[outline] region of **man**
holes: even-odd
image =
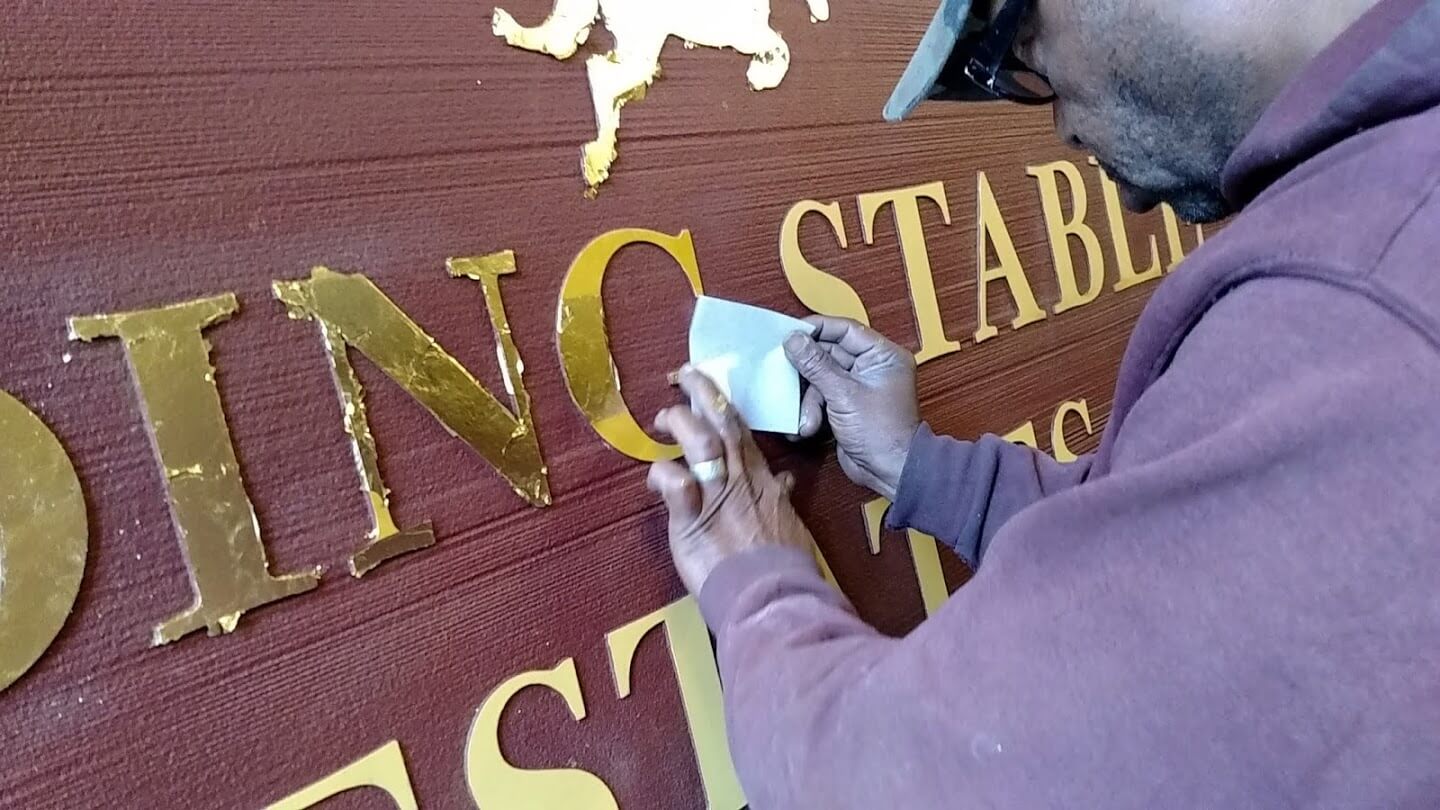
[[[918,419],[911,357],[858,324],[820,318],[818,339],[795,336],[786,349],[811,386],[805,398],[805,433],[829,419],[847,475],[894,501],[887,524],[920,528],[950,545],[977,570],[934,618],[898,641],[876,633],[816,574],[806,529],[733,411],[698,372],[682,379],[693,406],[663,411],[656,424],[682,443],[687,464],[655,464],[650,481],[668,505],[674,562],[717,636],[734,762],[754,808],[1436,808],[1440,799],[1440,0],[1010,0],[974,24],[966,0],[945,0],[887,112],[902,116],[922,98],[990,95],[1040,103],[1053,91],[1058,132],[1099,157],[1137,210],[1167,199],[1192,220],[1243,212],[1156,290],[1131,339],[1099,452],[1067,466],[989,435],[972,443],[934,436]]]

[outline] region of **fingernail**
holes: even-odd
[[[805,333],[796,331],[790,334],[785,340],[784,344],[785,348],[793,352],[798,352],[803,350],[807,345],[810,339]]]
[[[683,369],[669,372],[667,375],[667,383],[671,386],[677,386],[679,383]]]

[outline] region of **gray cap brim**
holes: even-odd
[[[956,43],[966,29],[972,0],[943,0],[886,105],[883,113],[885,120],[892,122],[903,120],[922,102],[932,97],[936,89],[937,80],[953,52]]]

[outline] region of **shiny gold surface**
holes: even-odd
[[[387,794],[396,810],[419,810],[399,741],[393,740],[383,746],[340,770],[268,806],[265,810],[307,810],[338,794],[354,789],[368,787],[376,788]]]
[[[0,390],[0,693],[22,676],[52,644],[73,608],[84,572],[88,540],[87,512],[81,486],[67,453],[43,422],[15,398]]]
[[[1170,258],[1167,270],[1174,270],[1184,259],[1186,255],[1182,240],[1179,220],[1173,208],[1168,204],[1161,204],[1161,210]],[[1203,229],[1200,225],[1194,225],[1196,235],[1197,245],[1203,244],[1205,240]]]
[[[680,457],[679,445],[660,443],[648,435],[635,419],[621,395],[621,383],[611,352],[605,319],[602,289],[605,272],[616,254],[625,247],[637,244],[653,245],[665,250],[680,267],[696,296],[703,294],[699,267],[689,230],[673,236],[645,229],[618,229],[599,236],[579,253],[566,274],[559,296],[556,327],[557,343],[566,380],[573,401],[605,443],[628,456],[646,462]]]
[[[348,435],[361,486],[372,520],[365,547],[351,557],[349,567],[352,576],[360,577],[385,561],[409,552],[429,547],[435,543],[435,537],[429,524],[403,530],[398,528],[389,507],[389,490],[385,485],[379,468],[376,444],[369,427],[363,387],[350,362],[346,343],[321,320],[319,324],[333,372],[333,377],[342,405],[345,431]]]
[[[166,644],[204,627],[212,636],[233,631],[244,611],[315,588],[320,570],[271,576],[259,526],[236,459],[210,359],[210,345],[201,333],[204,328],[225,321],[239,309],[234,294],[226,294],[148,310],[70,319],[71,339],[89,341],[104,337],[121,338],[141,397],[152,444],[167,486],[172,516],[188,565],[195,601],[190,608],[154,627],[153,644]]]
[[[1070,161],[1061,160],[1026,168],[1027,174],[1036,179],[1041,197],[1043,220],[1045,224],[1061,297],[1051,310],[1057,314],[1091,303],[1099,296],[1104,284],[1104,259],[1098,237],[1086,221],[1088,213],[1088,197],[1081,171]],[[1070,246],[1070,239],[1078,241],[1084,249],[1086,259],[1087,283],[1084,291],[1080,290]],[[1059,180],[1064,177],[1072,203],[1068,218],[1060,196]]]
[[[1069,448],[1065,436],[1065,421],[1068,415],[1072,413],[1079,415],[1088,434],[1093,434],[1094,430],[1086,399],[1063,402],[1057,409],[1052,423],[1051,440],[1052,452],[1057,461],[1069,463],[1077,460],[1078,455]]]
[[[950,592],[942,570],[937,541],[932,536],[913,530],[907,530],[906,534],[924,609],[927,616],[933,616],[949,598]],[[865,503],[861,509],[872,555],[880,553],[884,514],[891,504],[886,498],[877,498]]]
[[[976,258],[978,265],[977,298],[977,330],[973,338],[977,344],[999,335],[999,329],[988,322],[988,287],[991,282],[1004,280],[1016,305],[1017,313],[1011,324],[1013,330],[1046,318],[1045,312],[1037,304],[987,176],[985,172],[978,172],[978,213]],[[992,268],[988,261],[989,247],[993,243],[999,263]]]
[[[510,700],[521,691],[532,686],[544,687],[560,695],[576,722],[586,717],[585,705],[573,658],[566,658],[551,670],[524,672],[503,682],[484,699],[471,728],[465,750],[465,775],[471,797],[477,807],[510,810],[617,810],[618,805],[608,786],[594,774],[578,769],[520,769],[507,761],[501,750],[501,719]]]
[[[837,590],[842,590],[834,574],[833,570],[818,543],[812,543],[812,553],[821,577],[828,583]]]
[[[492,33],[514,47],[550,55],[559,60],[567,60],[586,42],[597,20],[613,35],[613,49],[590,56],[586,63],[598,136],[582,148],[582,171],[592,196],[599,184],[605,181],[616,158],[622,107],[629,101],[641,99],[661,72],[660,59],[666,41],[673,36],[690,48],[701,46],[733,50],[753,56],[746,77],[752,90],[767,90],[779,85],[789,70],[790,46],[770,24],[770,0],[708,0],[704,2],[668,2],[664,0],[557,0],[547,19],[535,26],[523,26],[502,7],[492,11]],[[813,22],[830,18],[829,0],[807,0]]]
[[[1022,425],[1005,434],[1000,438],[1010,442],[1027,446],[1035,450],[1039,449],[1037,433],[1033,421],[1028,421]]]
[[[1099,173],[1103,199],[1109,224],[1110,235],[1118,266],[1117,281],[1113,288],[1117,292],[1160,278],[1163,272],[1157,239],[1153,234],[1147,237],[1150,256],[1147,269],[1141,272],[1136,271],[1125,224],[1122,204],[1116,183],[1101,169]],[[1094,157],[1089,157],[1089,164],[1098,168],[1100,162]]]
[[[800,250],[799,228],[808,214],[819,214],[826,220],[841,249],[849,248],[839,203],[824,204],[811,200],[804,200],[794,205],[787,213],[781,227],[779,250],[782,269],[795,296],[811,311],[828,316],[849,318],[870,325],[868,313],[857,293],[851,285],[811,264]]]
[[[362,388],[344,354],[347,346],[358,350],[427,409],[446,428],[488,461],[526,502],[537,507],[551,504],[548,477],[520,371],[523,366],[513,342],[500,298],[498,275],[514,271],[513,256],[507,253],[501,257],[451,260],[451,274],[480,278],[485,289],[490,318],[501,350],[506,383],[516,410],[508,411],[475,377],[365,276],[315,268],[307,280],[273,282],[274,293],[287,307],[292,318],[317,320],[324,334],[364,490],[375,518],[368,545],[353,557],[350,568],[357,577],[393,556],[429,546],[434,538],[428,527],[397,531],[388,509],[388,494],[377,466],[375,441],[368,428]]]
[[[694,598],[686,597],[608,633],[606,641],[619,698],[626,698],[631,692],[631,665],[641,641],[656,627],[663,627],[679,687],[682,703],[699,768],[708,810],[740,810],[747,805],[728,750],[720,680],[710,636]]]
[[[925,199],[937,205],[947,226],[952,222],[943,182],[936,182],[908,188],[861,194],[857,198],[865,244],[873,244],[875,219],[881,209],[891,205],[900,246],[921,346],[914,357],[918,365],[960,350],[961,342],[947,338],[940,312],[918,201]]]

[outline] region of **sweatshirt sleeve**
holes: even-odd
[[[913,808],[1276,806],[1315,794],[1312,762],[1326,768],[1340,757],[1331,734],[1292,735],[1291,729],[1370,724],[1340,742],[1346,759],[1358,740],[1389,741],[1406,722],[1403,744],[1434,740],[1432,717],[1415,713],[1430,683],[1414,676],[1415,639],[1433,636],[1436,506],[1440,501],[1440,461],[1419,449],[1440,446],[1434,403],[1440,376],[1435,347],[1358,295],[1344,298],[1302,285],[1252,282],[1255,288],[1230,294],[1198,325],[1168,371],[1126,415],[1122,457],[1104,478],[1035,503],[1001,529],[988,565],[907,637],[891,639],[868,626],[799,549],[768,547],[740,553],[717,566],[698,597],[716,639],[732,758],[751,805],[758,810]],[[951,523],[951,538],[978,519],[987,535],[1007,479],[1033,498],[1057,483],[1035,459],[1009,453],[987,438],[973,445],[930,438],[925,432],[914,464],[948,471],[952,493],[974,484],[994,491],[973,497],[982,512]],[[1348,807],[1361,802],[1374,761],[1403,751],[1420,774],[1435,756],[1384,744],[1353,753]],[[1028,461],[1033,469],[1009,479],[1005,466]],[[1245,351],[1258,340],[1274,352]],[[1359,673],[1340,686],[1336,673]]]
[[[1071,463],[1060,463],[1044,453],[988,433],[972,443],[934,434],[927,424],[922,424],[914,436],[893,504],[884,520],[888,529],[914,529],[930,534],[953,549],[973,569],[977,569],[993,536],[1012,516],[1036,501],[1082,483],[1090,471],[1092,456],[1088,454]]]
[[[743,553],[722,563],[706,583],[699,597],[702,614],[717,634],[720,669],[725,687],[727,726],[731,752],[752,808],[768,810],[880,807],[890,798],[904,796],[906,807],[944,807],[943,780],[922,775],[943,773],[950,758],[938,714],[924,710],[935,694],[963,694],[930,677],[941,670],[916,658],[924,647],[915,634],[905,641],[884,636],[861,620],[843,595],[819,577],[812,555],[789,548],[768,547]]]

